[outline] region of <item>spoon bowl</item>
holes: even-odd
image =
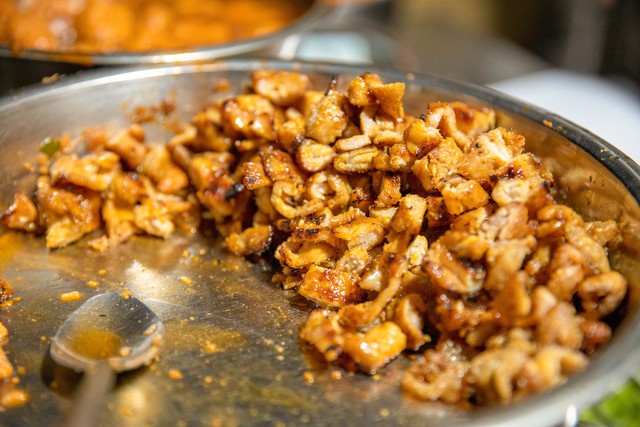
[[[105,395],[112,389],[115,382],[116,373],[135,369],[148,364],[159,354],[164,342],[164,325],[152,310],[137,298],[112,292],[92,297],[71,314],[58,330],[52,341],[50,352],[52,359],[57,363],[79,372],[84,372],[83,379],[76,393],[77,397],[71,410],[57,425],[69,427],[87,427],[97,425],[96,420]]]
[[[164,326],[155,313],[147,306],[135,297],[125,297],[120,293],[110,292],[94,296],[81,305],[61,326],[54,337],[51,346],[51,355],[55,362],[79,372],[106,362],[116,372],[132,370],[151,362],[161,350],[164,339]]]

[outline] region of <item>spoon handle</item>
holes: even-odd
[[[58,427],[94,427],[98,425],[98,420],[101,412],[101,408],[104,403],[105,397],[115,384],[116,374],[107,362],[97,364],[95,367],[86,369],[75,396],[72,408],[58,423]]]

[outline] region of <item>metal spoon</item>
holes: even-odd
[[[161,349],[164,341],[164,325],[150,308],[136,298],[112,292],[98,295],[89,299],[68,318],[59,329],[53,339],[50,350],[51,356],[55,362],[79,372],[84,372],[74,405],[61,424],[70,427],[95,426],[105,395],[113,388],[117,373],[135,369],[151,362]]]

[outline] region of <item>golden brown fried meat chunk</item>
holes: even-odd
[[[38,223],[38,210],[32,200],[23,193],[16,193],[13,198],[13,202],[1,216],[2,222],[5,226],[11,229],[15,229],[30,232],[35,232],[39,228]]]
[[[99,228],[101,224],[100,210],[101,206],[101,198],[98,192],[74,185],[52,184],[50,178],[42,176],[38,179],[36,195],[40,213],[41,221],[46,229],[46,244],[48,248],[59,248],[76,241],[86,234]]]
[[[148,148],[144,143],[145,133],[139,125],[131,125],[129,128],[121,129],[114,135],[106,140],[104,148],[118,155],[129,170],[135,170],[140,166]]]
[[[298,291],[303,296],[308,299],[313,301],[320,306],[333,307],[338,307],[354,303],[360,302],[363,298],[365,294],[357,285],[358,277],[348,272],[325,268],[315,265],[311,265],[306,273]]]
[[[330,89],[326,95],[321,98],[319,102],[311,106],[311,113],[307,116],[306,123],[306,136],[322,144],[333,144],[343,133],[347,128],[349,121],[347,113],[343,108],[347,100],[344,95],[335,90]]]
[[[273,228],[268,225],[257,225],[246,229],[239,233],[233,233],[226,237],[225,241],[230,252],[237,255],[244,256],[255,254],[259,255],[265,252],[270,246],[273,236]]]
[[[259,70],[252,73],[252,88],[258,94],[270,100],[274,105],[281,106],[289,106],[297,104],[302,98],[307,90],[311,89],[311,82],[307,75],[295,72],[285,71]]]
[[[74,154],[68,155],[62,155],[56,158],[51,165],[50,172],[51,181],[54,185],[59,182],[64,182],[95,191],[104,191],[108,189],[114,176],[118,173],[120,168],[119,157],[114,153],[106,151],[87,154],[89,155],[80,157]]]

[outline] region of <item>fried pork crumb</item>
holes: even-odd
[[[7,356],[2,346],[3,346],[9,341],[9,333],[4,325],[0,322],[0,410],[4,408],[10,408],[24,405],[29,402],[30,397],[28,393],[16,387],[21,383],[20,377],[13,374],[22,375],[26,375],[26,369],[22,366],[14,367]]]
[[[176,369],[172,369],[174,368],[170,369],[169,368],[168,374],[169,378],[173,380],[179,380],[183,378],[183,375],[181,371]]]
[[[62,293],[64,294],[60,295],[59,300],[62,302],[72,302],[81,300],[83,298],[83,294],[81,292],[77,291],[69,291],[71,292]]]
[[[308,384],[313,384],[315,381],[315,376],[312,372],[306,371],[304,372],[303,373],[303,381]]]
[[[193,284],[193,280],[189,277],[185,276],[180,276],[179,279],[180,283],[184,285],[189,286]]]
[[[25,405],[29,402],[30,398],[29,394],[26,391],[14,388],[7,391],[0,396],[0,407],[5,408],[13,408]]]

